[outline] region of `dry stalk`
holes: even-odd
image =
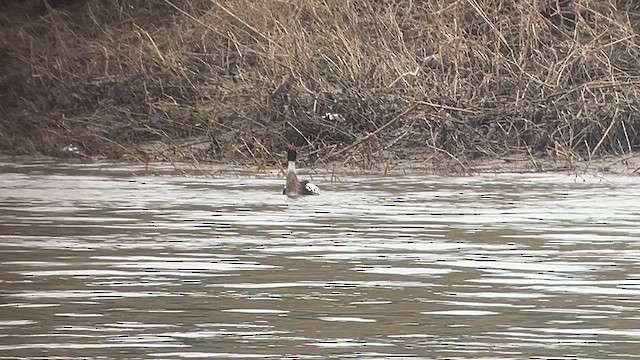
[[[0,136],[0,151],[56,154],[65,143],[74,142],[92,151],[118,158],[144,142],[163,142],[176,153],[168,159],[188,161],[198,167],[201,160],[263,162],[265,154],[276,160],[288,141],[304,142],[318,158],[350,162],[365,169],[390,158],[400,159],[419,152],[425,159],[441,152],[457,160],[481,157],[506,158],[525,147],[532,161],[551,151],[572,159],[632,152],[640,147],[640,45],[631,7],[592,0],[583,0],[574,8],[561,1],[534,2],[514,1],[507,6],[488,0],[467,0],[463,2],[411,2],[411,6],[399,8],[394,0],[314,1],[161,0],[136,4],[87,0],[68,7],[62,2],[47,2],[40,15],[23,10],[42,0],[26,0],[7,5],[0,31],[6,51],[0,85],[4,92]],[[340,114],[345,121],[320,120],[326,114]],[[253,148],[243,139],[253,139]]]
[[[433,149],[437,151],[438,152],[442,152],[444,153],[459,164],[468,175],[472,176],[473,172],[456,157],[452,154],[446,150],[439,148],[436,147],[430,144],[427,144],[428,147]]]
[[[340,150],[333,154],[334,157],[346,152],[371,138],[387,128],[394,123],[405,116],[416,108],[418,104],[414,104],[392,119],[377,129],[373,132],[366,135],[357,140],[352,144],[341,150]]]

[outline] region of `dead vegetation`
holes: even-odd
[[[79,144],[89,154],[100,154],[110,158],[137,157],[146,152],[165,160],[249,162],[262,166],[280,158],[285,144],[294,139],[312,161],[338,160],[364,168],[387,166],[398,158],[445,162],[461,168],[478,158],[505,158],[520,154],[534,159],[545,155],[566,162],[605,155],[629,155],[640,146],[640,4],[633,0],[442,0],[424,1],[378,0],[263,0],[111,0],[14,0],[0,4],[0,151],[57,155],[67,143]]]

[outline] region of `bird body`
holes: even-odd
[[[314,184],[306,180],[300,181],[297,176],[296,171],[296,165],[297,151],[294,144],[290,144],[287,153],[288,166],[287,167],[285,187],[282,194],[292,197],[297,197],[301,195],[319,195],[319,188]]]

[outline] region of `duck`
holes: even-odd
[[[286,181],[283,194],[292,197],[297,197],[301,195],[320,195],[320,190],[316,185],[306,180],[300,181],[296,174],[296,167],[297,149],[294,143],[288,145],[287,156],[288,165],[286,173]]]

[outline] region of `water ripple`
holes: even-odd
[[[183,178],[169,175],[170,167],[164,176],[130,176],[139,170],[115,165],[65,164],[37,160],[26,164],[0,162],[0,275],[3,318],[0,322],[0,358],[203,358],[414,358],[489,359],[549,358],[569,354],[580,359],[635,358],[639,344],[640,280],[639,203],[640,185],[635,178],[602,178],[529,174],[448,178],[428,176],[379,177],[375,176],[343,177],[342,182],[321,181],[323,196],[291,200],[280,195],[282,180],[275,172],[259,177],[237,169],[217,167],[225,176],[215,179]]]

